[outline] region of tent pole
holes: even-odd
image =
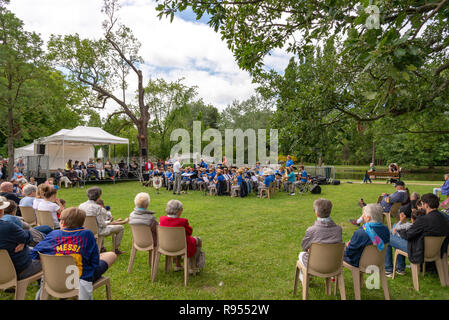
[[[63,166],[62,166],[64,169],[65,171],[65,147],[64,136],[63,138],[63,147],[62,154],[63,162]]]
[[[128,150],[127,161],[127,165],[129,168],[129,141],[127,145],[128,146]]]

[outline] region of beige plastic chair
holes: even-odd
[[[391,210],[387,213],[384,212],[384,219],[386,216],[387,221],[387,225],[389,230],[391,230],[392,226],[391,221],[391,217],[395,217],[398,221],[399,217],[399,210],[402,204],[400,203],[394,203],[390,209]]]
[[[238,197],[240,193],[240,187],[238,186],[233,186],[235,187],[231,187],[231,197]]]
[[[297,287],[299,276],[299,270],[302,270],[303,276],[303,287],[302,294],[303,300],[307,300],[308,291],[310,279],[310,276],[315,276],[326,279],[326,294],[330,295],[331,291],[330,280],[331,277],[336,277],[338,281],[341,298],[342,300],[346,300],[346,296],[344,282],[343,267],[342,267],[345,243],[331,244],[312,243],[312,244],[309,250],[309,256],[307,266],[304,266],[301,260],[297,260],[296,268],[293,295],[296,295]]]
[[[48,255],[39,253],[44,275],[40,300],[48,300],[49,296],[62,299],[71,298],[78,298],[79,289],[71,289],[67,288],[66,281],[68,275],[66,272],[67,267],[76,265],[73,256],[69,255],[55,256],[57,255]],[[107,300],[111,300],[111,290],[110,279],[107,277],[102,277],[92,284],[94,290],[102,286],[106,287]]]
[[[363,273],[366,273],[368,266],[377,266],[379,269],[379,274],[384,293],[385,300],[390,300],[387,278],[385,272],[385,257],[388,244],[385,244],[384,250],[379,251],[375,245],[370,245],[365,247],[360,258],[359,267],[356,267],[351,265],[345,261],[343,261],[343,266],[351,270],[353,278],[353,282],[355,298],[357,300],[361,300],[361,290],[363,283]]]
[[[37,224],[40,226],[45,225],[50,226],[53,230],[54,228],[54,224],[52,214],[50,211],[46,211],[36,210]]]
[[[447,251],[444,255],[442,259],[443,263],[443,270],[445,275],[446,285],[447,286],[449,286],[449,269],[448,271],[449,266],[448,262],[449,252],[449,245]]]
[[[21,214],[25,222],[29,224],[31,226],[36,226],[37,224],[37,220],[34,208],[33,207],[25,206],[20,206],[20,208]]]
[[[157,226],[158,244],[157,250],[155,255],[153,268],[152,273],[152,281],[154,282],[156,278],[158,270],[161,253],[166,256],[166,271],[168,271],[170,267],[171,263],[171,257],[174,257],[182,255],[184,256],[184,283],[186,287],[188,283],[189,271],[189,262],[187,254],[187,249],[185,229],[182,227],[167,227]]]
[[[16,270],[7,250],[2,249],[0,252],[0,290],[15,287],[15,300],[25,300],[28,285],[31,283],[40,279],[43,273],[42,271],[25,279],[19,280],[17,278]]]
[[[97,241],[98,250],[100,251],[103,245],[104,237],[104,236],[99,235],[98,225],[97,222],[96,217],[92,216],[86,216],[86,218],[83,227],[86,229],[91,230],[94,235],[94,236]],[[112,234],[112,245],[115,250],[115,234]]]
[[[443,262],[444,256],[441,259],[441,247],[444,241],[445,237],[437,237],[426,236],[424,239],[424,262],[430,262],[434,261],[435,263],[440,280],[441,286],[445,287],[445,286],[449,285],[446,280],[446,272],[444,271],[444,267],[445,263]],[[419,264],[415,264],[411,263],[413,285],[416,291],[419,291],[419,282],[418,278],[419,272]],[[393,266],[393,280],[395,276],[397,257],[399,254],[408,257],[407,253],[399,249],[395,249],[395,252]],[[423,269],[423,277],[424,275],[424,267]]]
[[[209,185],[209,194],[210,196],[218,194],[217,193],[217,189],[215,185],[211,185],[210,187]]]
[[[154,255],[154,243],[151,228],[146,225],[130,225],[132,233],[132,247],[128,269],[128,273],[131,273],[135,257],[137,251],[148,251],[149,256],[148,261],[151,271],[154,264],[155,253]]]

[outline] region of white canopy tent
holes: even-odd
[[[59,168],[64,168],[65,164],[68,159],[83,161],[87,163],[89,159],[95,157],[94,146],[99,145],[128,144],[128,159],[129,157],[129,140],[125,138],[121,138],[113,135],[97,127],[92,127],[78,126],[72,130],[66,129],[62,129],[54,134],[47,137],[36,139],[33,144],[21,148],[15,149],[16,157],[23,156],[35,156],[35,144],[42,144],[46,145],[45,151],[45,155],[49,157],[49,170],[55,170]]]

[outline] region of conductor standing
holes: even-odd
[[[179,162],[181,162],[181,158],[178,158],[176,162],[175,162],[173,166],[174,178],[173,194],[177,193],[179,196],[181,189],[181,172],[182,164]]]

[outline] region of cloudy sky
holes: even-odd
[[[151,78],[163,78],[172,82],[184,76],[184,84],[191,86],[198,86],[199,95],[204,101],[222,109],[236,99],[241,100],[249,98],[254,92],[255,87],[251,82],[251,78],[247,72],[240,70],[225,42],[221,40],[220,34],[214,32],[207,24],[206,18],[196,22],[193,12],[178,13],[171,24],[168,18],[158,19],[154,1],[150,0],[121,0],[120,20],[133,30],[134,34],[142,44],[140,55],[146,60],[143,69],[146,81]],[[40,33],[43,39],[47,42],[51,34],[72,34],[77,33],[83,38],[99,39],[102,35],[101,24],[105,17],[101,14],[102,0],[12,0],[9,9],[24,22],[26,30]],[[282,72],[288,62],[288,55],[278,50],[265,59],[266,66]],[[107,112],[114,110],[116,106],[110,105]]]

